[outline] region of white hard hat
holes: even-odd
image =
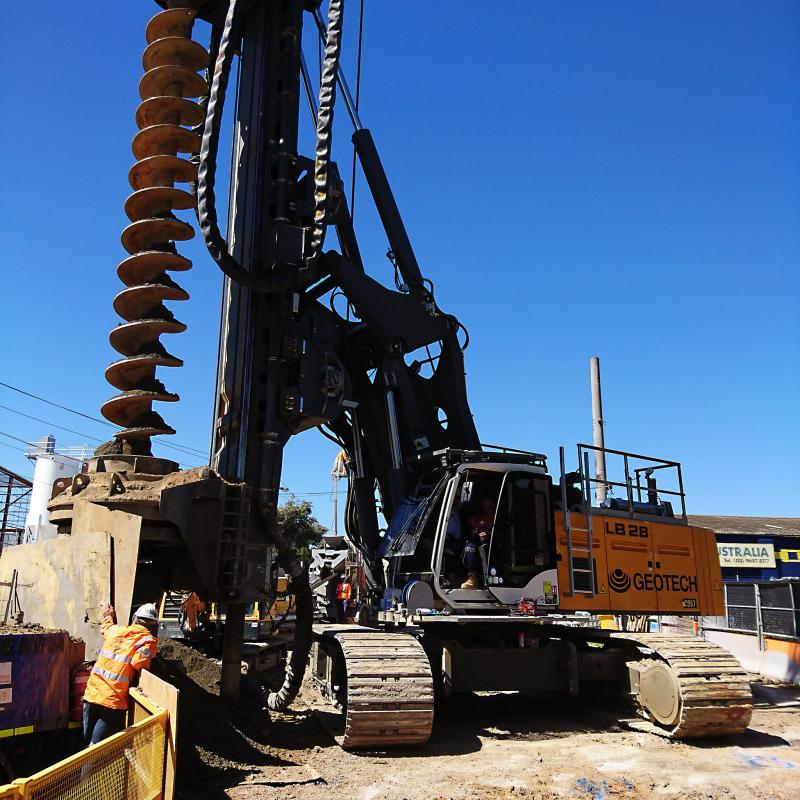
[[[134,617],[145,620],[157,621],[158,617],[156,608],[153,603],[148,603],[139,607],[134,613]]]

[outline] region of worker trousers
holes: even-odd
[[[127,709],[112,709],[83,700],[83,737],[85,747],[94,744],[119,732],[125,728]]]

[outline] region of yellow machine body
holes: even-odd
[[[555,523],[560,611],[578,611],[626,613],[720,615],[725,614],[721,572],[714,534],[711,530],[669,522],[605,515],[600,512],[591,514],[591,550],[595,568],[595,592],[593,596],[581,591],[570,591],[566,530],[563,515],[556,512]],[[571,513],[569,525],[574,562],[587,557],[588,535],[585,514]],[[575,589],[587,588],[578,584]]]

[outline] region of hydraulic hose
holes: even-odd
[[[291,588],[295,596],[296,612],[295,638],[292,653],[286,668],[283,684],[277,692],[270,692],[267,701],[267,708],[272,711],[284,711],[296,697],[301,687],[312,642],[313,606],[312,592],[309,586],[307,570],[304,570],[300,578],[292,581]]]
[[[300,563],[296,553],[283,536],[279,528],[274,504],[262,503],[260,509],[268,537],[274,544],[278,552],[278,561],[289,576],[291,581],[290,588],[295,597],[296,610],[295,637],[292,653],[286,668],[283,683],[278,691],[270,693],[267,699],[267,708],[272,711],[284,711],[296,697],[301,687],[312,642],[313,610],[313,594],[309,584],[308,571]]]
[[[230,0],[218,48],[206,109],[206,114],[198,163],[197,190],[197,212],[200,228],[208,251],[225,275],[236,283],[256,291],[271,292],[289,288],[288,277],[267,276],[245,270],[228,251],[227,243],[220,233],[216,208],[215,187],[217,156],[224,103],[231,66],[239,38],[239,0]]]
[[[328,22],[325,45],[325,52],[321,75],[317,117],[315,161],[314,170],[314,218],[311,236],[311,259],[315,258],[321,252],[325,237],[328,200],[329,166],[330,158],[337,75],[341,50],[344,0],[330,0],[328,11]]]

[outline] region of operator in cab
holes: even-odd
[[[468,577],[461,585],[460,589],[481,589],[481,572],[485,572],[486,546],[490,539],[495,517],[496,501],[492,496],[484,496],[481,502],[480,511],[470,518],[471,525],[469,538],[465,545],[462,558],[468,572]]]
[[[116,624],[116,613],[111,605],[103,608],[101,630],[104,641],[87,683],[83,699],[83,737],[86,746],[96,743],[124,729],[128,706],[128,692],[131,685],[142,670],[147,668],[156,654],[158,624],[155,604],[144,604],[135,612],[131,625],[124,626]]]

